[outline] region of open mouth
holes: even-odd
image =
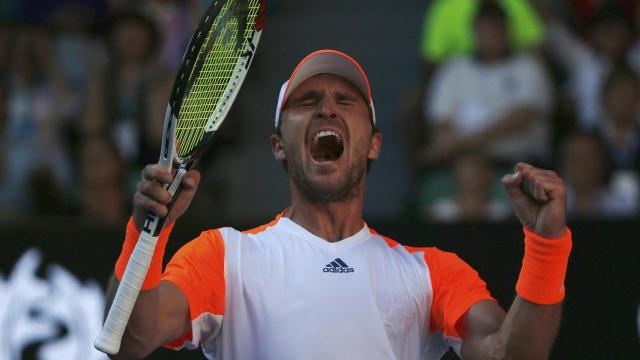
[[[315,134],[311,143],[311,157],[317,162],[330,162],[339,159],[342,154],[344,149],[342,137],[337,132],[330,130],[323,130]]]

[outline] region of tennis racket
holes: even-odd
[[[165,115],[159,164],[168,169],[177,169],[174,179],[166,188],[176,200],[183,176],[197,165],[198,159],[227,114],[245,78],[260,38],[262,30],[266,0],[214,0],[201,20],[190,41],[174,83]],[[123,275],[102,330],[93,343],[96,348],[104,353],[115,354],[119,352],[122,337],[150,264],[165,218],[152,213],[147,213],[140,236]]]

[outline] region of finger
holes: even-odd
[[[147,180],[151,180],[166,184],[166,183],[170,183],[173,179],[172,171],[158,164],[146,165],[141,174],[142,179]]]
[[[537,177],[536,182],[540,184],[548,198],[551,200],[565,197],[565,186],[563,181],[560,177],[556,175],[548,176],[541,175]]]
[[[516,164],[514,168],[514,172],[518,171],[521,172],[529,171],[536,168],[527,163],[521,162],[520,162]]]
[[[547,195],[545,183],[541,178],[538,178],[525,174],[523,176],[521,187],[523,191],[535,200],[539,202],[548,202],[549,198]]]
[[[529,196],[535,200],[539,202],[548,202],[549,200],[543,185],[542,174],[542,170],[527,164],[519,164],[515,166],[520,168],[522,173],[522,179],[521,190]]]
[[[505,186],[512,187],[516,187],[520,185],[522,177],[521,172],[517,171],[512,172],[514,173],[507,174],[503,176],[502,181]]]
[[[558,197],[564,196],[564,183],[562,180],[554,171],[535,168],[529,168],[523,171],[523,177],[522,190],[536,200],[542,202],[547,202]]]
[[[163,204],[139,192],[134,195],[134,206],[142,208],[146,211],[151,212],[157,215],[162,217],[166,216],[168,212],[168,208]]]
[[[190,170],[192,171],[187,172],[183,178],[182,183],[183,187],[183,191],[191,191],[196,189],[200,181],[201,177],[200,172],[199,172],[195,170]]]
[[[531,198],[526,191],[524,191],[522,187],[523,181],[523,173],[517,170],[516,172],[503,176],[502,181],[506,191],[512,202],[518,203],[523,201],[527,202]]]
[[[145,180],[139,181],[137,186],[138,192],[159,202],[166,205],[171,202],[172,197],[170,193],[166,190],[164,186],[159,183],[155,181]]]
[[[513,173],[507,174],[502,177],[502,182],[505,188],[510,195],[516,195],[521,193],[520,185],[522,182],[522,172],[516,171]]]
[[[517,170],[513,173],[505,175],[502,179],[502,181],[508,194],[513,198],[516,196],[527,196],[539,202],[547,202],[552,199],[558,190],[562,190],[564,185],[562,180],[554,171],[540,169],[524,164],[526,166],[516,166],[522,170]]]

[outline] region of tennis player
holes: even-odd
[[[186,211],[200,180],[198,172],[190,172],[184,179],[184,190],[168,215],[169,194],[160,185],[171,181],[171,175],[155,164],[145,167],[134,201],[134,214],[128,225],[122,252],[114,270],[120,279],[139,234],[146,210],[169,217],[127,328],[119,358],[142,358],[161,345],[175,349],[201,347],[209,359],[438,359],[451,347],[465,359],[547,359],[558,329],[565,290],[563,285],[571,244],[571,234],[565,224],[565,186],[556,173],[521,163],[502,180],[524,229],[525,253],[513,303],[506,314],[491,296],[477,273],[457,256],[431,247],[417,248],[405,246],[370,229],[361,217],[368,164],[379,156],[383,136],[376,129],[376,119],[368,79],[359,64],[347,54],[332,50],[321,50],[304,57],[280,91],[275,118],[275,134],[270,138],[275,159],[285,165],[289,180],[292,204],[268,224],[243,232],[231,228],[209,229],[180,249],[162,272],[164,250],[176,219]]]

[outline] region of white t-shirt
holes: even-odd
[[[165,346],[173,349],[202,347],[207,359],[368,359],[439,359],[451,346],[459,353],[462,339],[458,322],[474,303],[485,300],[493,301],[484,283],[472,268],[455,255],[432,248],[418,248],[406,247],[369,229],[366,225],[353,236],[334,243],[321,239],[290,220],[280,215],[270,223],[246,232],[225,228],[206,231],[178,251],[167,266],[162,279],[176,284],[188,298],[193,331]]]
[[[550,107],[552,92],[545,71],[532,55],[523,54],[511,57],[500,63],[488,65],[479,62],[470,57],[457,58],[449,62],[437,73],[427,100],[425,112],[428,119],[436,123],[449,121],[454,130],[464,135],[472,135],[477,134],[495,123],[517,107],[527,106],[539,112],[540,116],[528,127],[517,133],[502,137],[489,145],[489,153],[492,157],[500,160],[515,161],[534,158],[542,158],[548,155],[549,145],[549,124],[545,115]]]

